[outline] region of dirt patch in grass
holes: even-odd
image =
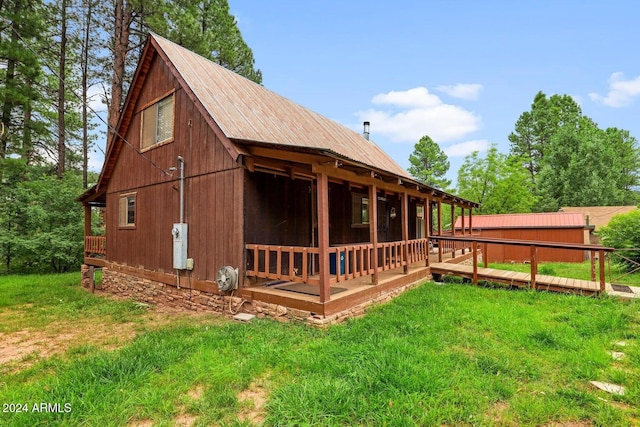
[[[194,415],[188,414],[181,414],[176,418],[174,426],[179,427],[190,427],[194,425],[197,420],[198,417]]]
[[[203,392],[203,388],[200,384],[187,392],[187,394],[190,398],[194,400],[199,400],[202,396]]]
[[[553,422],[546,424],[543,425],[543,427],[591,427],[593,424],[589,421],[583,420],[585,421],[571,421],[557,422]]]
[[[242,422],[248,422],[254,425],[261,425],[265,418],[265,407],[268,397],[268,393],[265,384],[268,381],[269,375],[264,375],[251,383],[248,388],[240,392],[237,397],[241,407],[241,411],[238,415],[238,419]]]
[[[165,307],[155,307],[151,306],[140,314],[135,316],[133,321],[121,322],[114,321],[111,317],[93,317],[54,321],[40,327],[30,327],[6,333],[0,332],[0,372],[5,373],[24,369],[34,364],[38,361],[56,355],[64,354],[70,351],[87,352],[92,346],[100,349],[111,351],[122,347],[133,340],[138,333],[155,329],[174,322],[178,322],[205,315],[217,317],[215,313],[200,313],[178,310],[170,310]],[[0,313],[0,324],[5,317],[15,319],[23,314],[26,307],[22,306],[17,310]]]
[[[500,423],[503,419],[503,414],[507,411],[509,407],[509,402],[499,401],[494,404],[494,405],[490,407],[486,414],[486,418],[494,423]]]
[[[135,336],[134,323],[108,324],[89,324],[85,321],[80,320],[76,322],[56,322],[48,325],[46,330],[27,329],[8,333],[0,333],[0,341],[4,343],[0,350],[0,365],[11,364],[18,364],[13,368],[22,368],[27,367],[39,360],[57,354],[62,354],[74,348],[93,346],[109,349],[115,349],[130,341]]]

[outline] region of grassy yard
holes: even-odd
[[[164,426],[183,425],[206,426],[294,425],[341,426],[366,425],[411,426],[615,426],[640,425],[640,306],[637,302],[477,287],[457,284],[436,285],[430,282],[384,305],[372,308],[364,317],[320,331],[300,324],[255,320],[247,324],[235,323],[220,315],[193,315],[162,311],[128,301],[118,301],[89,293],[78,286],[79,275],[0,277],[0,390],[0,425],[15,426]],[[625,396],[613,396],[589,386],[589,380],[611,382],[627,387]],[[613,360],[611,351],[625,352],[623,359]],[[21,346],[34,351],[20,355]]]

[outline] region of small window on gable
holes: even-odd
[[[352,193],[352,226],[360,226],[369,224],[369,199],[362,194]]]
[[[119,206],[119,227],[135,227],[136,211],[136,196],[137,195],[133,194],[120,195]]]
[[[172,94],[147,107],[142,111],[141,136],[141,149],[144,150],[159,144],[173,140],[174,118],[174,95]]]

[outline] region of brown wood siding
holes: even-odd
[[[125,137],[132,146],[124,145],[107,188],[107,234],[108,260],[153,271],[173,273],[172,224],[179,222],[179,170],[168,175],[161,172],[177,165],[177,156],[183,156],[185,166],[185,221],[189,227],[188,256],[194,259],[193,279],[215,281],[217,269],[226,264],[241,268],[243,261],[243,216],[238,214],[242,206],[244,171],[230,156],[220,141],[163,63],[157,56],[152,61],[151,67],[139,97],[136,101],[130,126]],[[173,90],[175,91],[174,141],[143,152],[143,157],[135,151],[139,149],[141,108]],[[136,191],[136,226],[132,229],[118,228],[118,202],[120,193]]]
[[[245,237],[246,243],[299,246],[311,246],[311,181],[299,179],[291,180],[290,178],[278,175],[259,172],[247,172],[245,183],[245,201],[244,214],[247,219],[245,223]]]
[[[584,244],[583,229],[493,229],[491,230],[482,230],[480,233],[481,237],[511,239],[532,240]],[[507,246],[501,245],[488,245],[488,258],[490,262],[522,262],[530,259],[530,249],[527,247]],[[539,262],[584,262],[585,256],[582,251],[563,249],[539,248],[537,254]]]

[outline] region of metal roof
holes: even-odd
[[[637,209],[637,206],[590,206],[588,207],[563,207],[559,210],[563,212],[580,213],[584,215],[586,221],[591,225],[595,226],[596,232],[600,227],[608,225],[613,216],[628,213]]]
[[[368,141],[360,134],[338,123],[299,105],[207,59],[153,33],[151,37],[158,48],[162,50],[189,87],[224,133],[230,140],[235,140],[326,151],[330,151],[344,158],[407,178],[411,178],[407,172],[372,141]]]
[[[492,229],[515,228],[584,228],[586,224],[582,213],[575,213],[553,212],[551,213],[502,214],[490,215],[473,215],[472,220],[472,227],[475,229]],[[461,217],[456,218],[456,228],[462,228]],[[465,226],[468,227],[470,217],[466,216],[465,221]]]

